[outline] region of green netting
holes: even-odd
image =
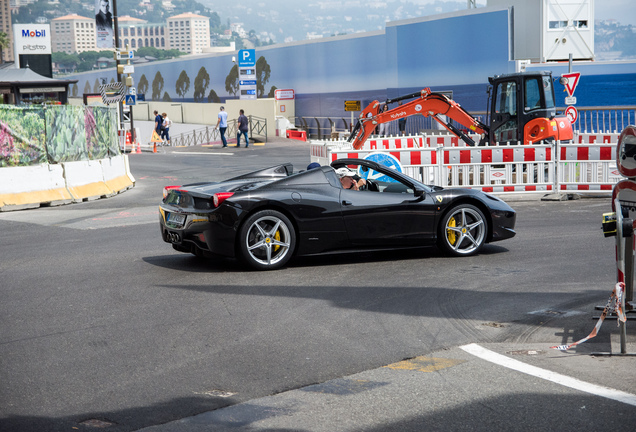
[[[47,162],[47,154],[45,146],[45,121],[44,110],[40,108],[7,106],[1,106],[0,111],[0,167],[22,166],[35,165]]]
[[[120,154],[117,133],[118,122],[116,109],[105,107],[68,106],[20,107],[6,105],[0,107],[0,167],[33,165],[43,163],[56,163],[72,161],[101,159]]]

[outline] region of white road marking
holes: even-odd
[[[636,395],[594,384],[585,382],[571,377],[530,365],[494,352],[484,348],[476,344],[470,344],[459,347],[463,350],[477,357],[495,364],[552,382],[581,391],[634,406],[636,406]]]
[[[170,152],[173,153],[177,153],[180,155],[203,155],[224,156],[232,156],[236,153],[226,153],[216,152],[212,153],[208,152]]]

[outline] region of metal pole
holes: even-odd
[[[136,139],[134,127],[133,110],[133,106],[131,104],[129,108],[130,116],[130,123],[131,139],[133,147],[136,141]],[[130,47],[127,43],[126,47],[126,51],[130,52]],[[130,55],[128,58],[127,64],[130,64]],[[128,90],[127,92],[131,89],[128,86]]]
[[[114,28],[115,48],[115,52],[119,47],[119,32],[118,25],[117,0],[111,0],[113,9]],[[118,103],[119,116],[120,128],[123,129],[123,109],[122,102]],[[115,58],[116,63],[117,77],[117,82],[121,82],[121,75],[118,70],[119,60]]]
[[[633,247],[634,243],[634,232],[630,236],[625,239],[624,246],[624,252],[623,256],[624,264],[624,279],[625,291],[622,300],[621,306],[623,311],[625,311],[626,296],[633,292],[634,278],[634,251]],[[626,323],[621,321],[619,326],[620,338],[620,350],[621,354],[627,354],[626,341]]]

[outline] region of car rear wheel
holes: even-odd
[[[443,218],[439,227],[438,240],[441,248],[452,255],[457,256],[467,256],[475,254],[481,249],[487,237],[487,225],[486,220],[482,212],[475,206],[468,204],[461,204],[452,208]]]
[[[280,212],[272,210],[262,210],[249,217],[243,225],[240,231],[239,238],[240,255],[247,264],[254,268],[261,270],[272,270],[284,266],[292,256],[296,245],[295,231],[292,224],[288,218]]]

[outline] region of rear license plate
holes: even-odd
[[[167,221],[174,224],[178,225],[182,225],[185,221],[185,215],[176,213],[170,213],[169,212]]]

